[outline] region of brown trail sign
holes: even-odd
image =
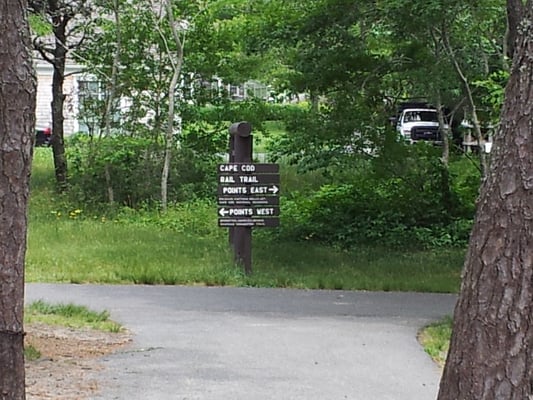
[[[233,123],[229,128],[230,136],[230,162],[217,165],[218,195],[218,226],[229,228],[229,242],[233,246],[235,262],[243,265],[246,274],[250,274],[252,270],[251,258],[252,238],[251,227],[279,227],[279,198],[280,186],[279,165],[271,163],[252,163],[252,157],[253,139],[251,133],[251,126],[248,122]]]

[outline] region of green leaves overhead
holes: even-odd
[[[472,86],[474,99],[487,117],[495,114],[499,106],[498,87],[505,84],[505,6],[501,0],[424,0],[289,0],[187,0],[173,3],[175,19],[182,27],[185,37],[183,79],[187,84],[201,78],[205,83],[215,76],[227,83],[242,83],[250,79],[260,80],[284,95],[306,95],[311,102],[309,121],[304,124],[295,124],[295,131],[290,139],[291,145],[302,147],[304,152],[313,146],[317,153],[352,145],[354,132],[361,136],[364,143],[382,140],[389,124],[388,120],[399,101],[415,98],[446,106],[461,118],[470,112],[465,102],[464,82],[458,74],[457,66]],[[171,74],[161,32],[171,32],[156,7],[148,6],[145,0],[119,1],[123,47],[120,53],[119,95],[135,99],[131,109],[136,118],[143,117],[149,109],[163,110],[166,100],[164,92]],[[82,58],[92,67],[91,71],[104,81],[109,77],[116,46],[117,26],[111,19],[101,18],[99,33],[90,41]],[[203,88],[195,86],[195,91],[181,94],[192,104],[199,104]],[[109,15],[110,1],[98,3],[102,15]],[[295,139],[298,131],[303,137]]]
[[[307,93],[313,102],[319,103],[304,122],[291,123],[292,133],[278,148],[284,155],[294,150],[300,159],[322,165],[335,162],[346,147],[352,148],[355,133],[365,145],[381,141],[388,124],[388,118],[394,111],[394,104],[403,100],[416,99],[442,105],[453,111],[459,119],[468,118],[471,106],[467,106],[464,82],[487,82],[490,76],[506,68],[504,43],[505,29],[505,5],[498,0],[451,1],[433,0],[420,1],[404,0],[364,0],[360,1],[330,0],[290,1],[272,0],[253,2],[253,12],[248,15],[249,30],[245,38],[245,48],[248,53],[275,56],[285,72],[278,88],[295,93]],[[498,108],[494,87],[478,84],[472,94],[476,103],[493,109]]]

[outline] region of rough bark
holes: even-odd
[[[528,400],[533,399],[533,118],[533,33],[532,2],[528,1],[523,9],[521,29],[512,29],[516,34],[514,60],[501,117],[501,126],[495,138],[490,171],[482,188],[478,205],[478,209],[466,259],[461,293],[455,310],[454,327],[448,358],[440,386],[439,400],[474,400],[483,399]],[[523,5],[522,0],[508,0],[509,6],[517,2]]]
[[[56,181],[59,191],[64,191],[67,187],[68,172],[64,141],[64,105],[66,97],[63,91],[67,56],[71,49],[80,48],[85,36],[85,31],[89,29],[92,21],[87,18],[89,11],[85,0],[73,0],[69,1],[55,0],[29,0],[30,6],[30,11],[46,17],[53,29],[53,38],[43,37],[35,37],[34,46],[44,60],[52,65],[53,69],[52,84],[52,101],[51,105],[52,117],[52,133],[51,142],[53,153]],[[77,23],[71,27],[73,21]]]
[[[522,0],[507,0],[507,19],[506,44],[507,56],[512,59],[515,51],[515,44],[517,40],[518,32],[518,28],[520,25],[522,17],[526,11],[525,5],[524,5]],[[531,3],[527,6],[531,7]]]
[[[0,13],[2,20],[0,27],[0,369],[0,400],[16,400],[25,399],[23,344],[24,263],[26,246],[27,210],[29,191],[29,181],[35,122],[35,102],[36,84],[29,45],[29,31],[26,19],[27,4],[25,0],[0,1]]]
[[[59,191],[64,191],[67,186],[67,164],[65,152],[64,137],[64,108],[65,96],[63,90],[65,75],[65,69],[67,53],[66,42],[66,29],[69,19],[56,14],[52,19],[54,28],[55,42],[55,47],[53,53],[52,102],[51,104],[52,114],[52,131],[51,144],[53,151],[54,164],[56,181]]]

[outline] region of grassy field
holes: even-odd
[[[379,248],[364,248],[342,251],[311,243],[280,243],[257,236],[253,244],[253,274],[247,277],[233,264],[225,230],[217,227],[216,205],[205,202],[177,208],[164,215],[152,211],[90,214],[81,204],[74,205],[55,193],[51,149],[37,147],[33,167],[26,277],[28,282],[119,283],[223,285],[361,290],[445,292],[458,291],[464,251],[460,249],[421,251],[404,251]]]

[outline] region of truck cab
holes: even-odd
[[[401,137],[410,143],[414,143],[418,141],[429,141],[436,144],[441,143],[442,140],[439,126],[437,110],[429,107],[425,108],[419,107],[414,108],[405,108],[401,109],[397,118],[396,119],[396,129],[399,133]]]

